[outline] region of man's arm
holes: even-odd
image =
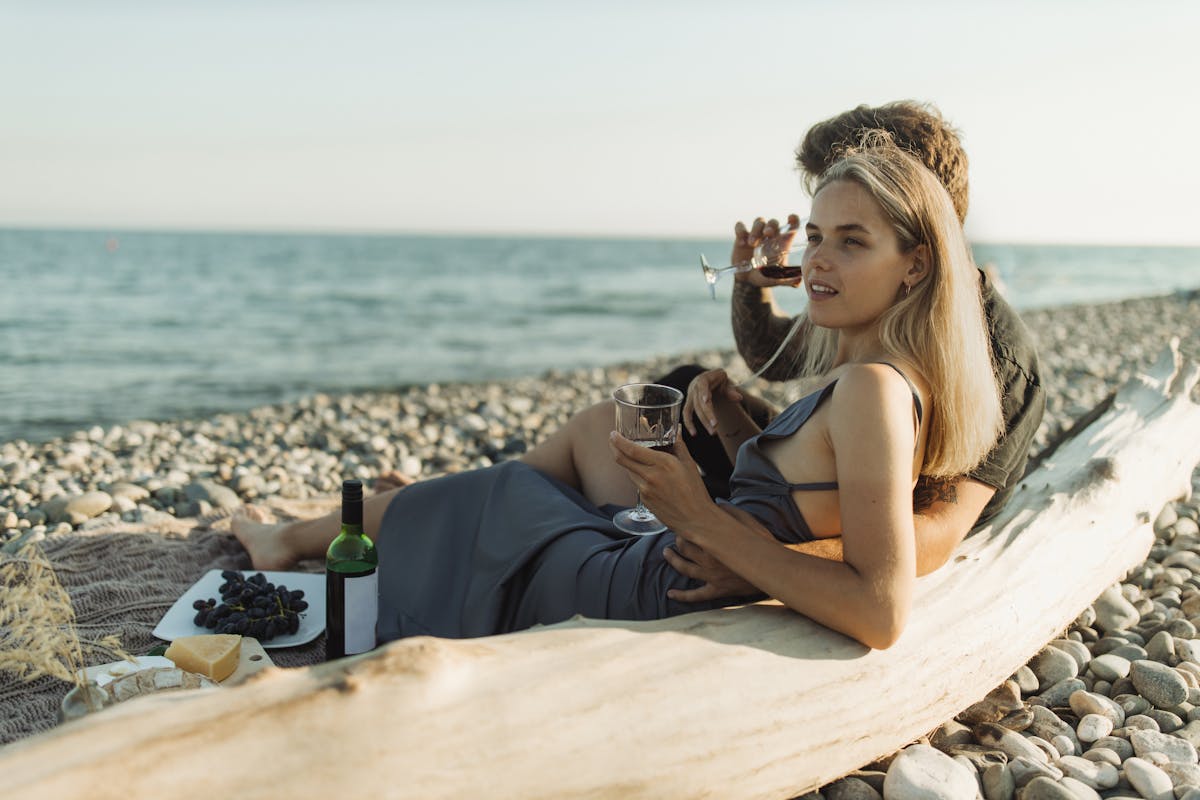
[[[930,574],[945,564],[956,547],[964,539],[995,492],[995,488],[969,478],[953,480],[936,480],[922,478],[913,497],[918,510],[914,517],[916,544],[916,570],[918,577]],[[694,590],[674,590],[668,594],[673,599],[685,602],[699,602],[708,600],[757,594],[759,590],[696,546],[679,540],[674,549],[668,548],[664,553],[666,560],[676,569],[686,576],[704,581],[704,585]],[[839,536],[784,546],[797,551],[832,560],[843,560],[842,540]]]
[[[738,352],[752,371],[760,369],[774,354],[791,329],[794,320],[782,312],[774,300],[770,287],[757,286],[748,282],[735,282],[731,307],[731,322]],[[781,381],[793,378],[803,357],[807,331],[799,331],[788,344],[787,352],[781,355],[762,376],[768,380]]]
[[[771,287],[781,285],[796,286],[800,281],[766,278],[757,269],[735,274],[731,308],[731,322],[738,351],[751,369],[757,371],[774,355],[792,327],[793,320],[775,304]],[[800,218],[794,214],[788,216],[787,227],[781,230],[777,220],[756,219],[749,230],[740,221],[735,227],[735,235],[731,258],[733,264],[743,263],[754,256],[755,248],[761,246],[763,254],[770,258],[785,259],[799,228]],[[807,331],[800,331],[788,344],[788,352],[781,355],[763,375],[769,381],[782,381],[795,377],[803,355]]]

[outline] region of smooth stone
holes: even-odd
[[[1172,504],[1167,504],[1160,511],[1153,524],[1153,530],[1157,533],[1163,533],[1177,522],[1179,518],[1177,512]]]
[[[66,507],[71,498],[64,495],[60,495],[50,499],[42,504],[40,510],[45,516],[48,522],[54,524],[64,521],[66,517]]]
[[[1113,699],[1123,710],[1126,716],[1144,713],[1152,707],[1149,701],[1139,695],[1133,694],[1114,695]]]
[[[983,723],[973,728],[975,739],[982,745],[1003,751],[1010,759],[1027,758],[1035,762],[1042,763],[1049,762],[1046,754],[1037,746],[1031,743],[1023,736],[993,723]]]
[[[890,800],[958,800],[974,797],[979,789],[975,777],[964,767],[945,754],[928,745],[913,745],[903,750],[891,763],[884,782],[884,796]]]
[[[944,723],[936,729],[930,737],[930,743],[936,748],[945,752],[950,748],[956,745],[970,745],[974,742],[970,729],[966,726],[954,720],[950,720]]]
[[[1176,639],[1185,639],[1189,640],[1195,637],[1197,633],[1197,628],[1195,623],[1186,619],[1174,619],[1169,622],[1164,630]]]
[[[1123,724],[1126,716],[1122,707],[1110,698],[1098,693],[1081,691],[1071,695],[1069,702],[1071,709],[1077,716],[1082,717],[1092,713],[1106,717],[1112,722],[1114,727],[1118,727]]]
[[[973,772],[981,772],[996,764],[1004,764],[1008,762],[1008,756],[1002,751],[988,748],[981,745],[970,744],[966,745],[956,745],[941,751],[959,761],[970,765]]]
[[[1071,655],[1055,647],[1049,647],[1044,648],[1027,663],[1030,668],[1038,678],[1040,691],[1046,689],[1062,681],[1076,677],[1079,672],[1079,665]]]
[[[1148,753],[1156,752],[1164,754],[1171,762],[1191,764],[1196,764],[1198,760],[1196,747],[1187,740],[1172,735],[1151,731],[1135,731],[1129,739],[1137,756],[1145,758]]]
[[[72,498],[68,501],[64,509],[66,517],[73,521],[81,517],[81,521],[95,517],[109,510],[113,504],[113,499],[108,493],[100,491],[91,491]]]
[[[1160,767],[1169,777],[1177,794],[1182,787],[1200,787],[1200,766],[1173,762]]]
[[[1123,771],[1127,780],[1133,788],[1147,800],[1174,800],[1173,785],[1169,776],[1161,769],[1148,761],[1138,757],[1134,757],[1126,760],[1123,764]]]
[[[1076,662],[1079,673],[1082,673],[1092,658],[1092,654],[1085,645],[1080,642],[1068,639],[1057,639],[1050,641],[1048,646],[1057,648],[1070,655]]]
[[[1027,665],[1022,665],[1014,674],[1012,679],[1017,683],[1020,689],[1022,696],[1027,696],[1037,692],[1039,685],[1036,675],[1033,672]]]
[[[1025,731],[1031,724],[1033,720],[1033,715],[1031,710],[1022,705],[1022,707],[1009,712],[996,723],[1011,730],[1019,732]]]
[[[1060,785],[1069,790],[1076,800],[1102,800],[1101,795],[1094,789],[1083,782],[1069,776],[1065,776],[1060,782]]]
[[[1134,755],[1132,744],[1126,739],[1114,736],[1108,736],[1097,740],[1087,752],[1097,749],[1107,749],[1112,751],[1117,754],[1121,762],[1123,762]]]
[[[1071,694],[1080,690],[1086,690],[1086,686],[1083,681],[1078,678],[1069,678],[1055,684],[1043,691],[1039,695],[1050,708],[1068,706]]]
[[[227,510],[236,510],[242,506],[242,501],[234,491],[211,480],[201,479],[188,484],[184,490],[185,497],[190,501],[194,502],[205,501],[220,509]]]
[[[1046,776],[1036,776],[1025,786],[1021,790],[1017,796],[1018,800],[1078,800],[1070,789],[1062,785],[1059,781]]]
[[[1168,631],[1164,630],[1157,633],[1150,639],[1145,648],[1149,659],[1166,664],[1171,664],[1171,659],[1176,658],[1174,643],[1174,637]]]
[[[1065,735],[1056,735],[1050,741],[1053,747],[1057,750],[1060,755],[1077,755],[1080,749],[1077,743],[1069,737]]]
[[[1117,768],[1121,766],[1121,759],[1116,752],[1106,747],[1099,747],[1087,751],[1082,757],[1088,760],[1103,763],[1107,763]]]
[[[1200,720],[1192,720],[1178,730],[1173,733],[1174,736],[1190,743],[1195,747],[1200,748]]]
[[[1111,682],[1127,676],[1130,670],[1131,662],[1127,659],[1110,652],[1094,657],[1089,664],[1089,668],[1093,675],[1100,679]]]
[[[969,726],[977,725],[983,723],[998,722],[1009,713],[1023,708],[1020,695],[1020,688],[1016,682],[1009,680],[990,691],[983,699],[970,706],[955,717],[957,721]]]
[[[1200,787],[1189,787],[1184,790],[1182,794],[1177,794],[1177,800],[1200,800]]]
[[[1081,742],[1092,743],[1110,734],[1114,728],[1113,722],[1109,717],[1091,713],[1081,718],[1076,729],[1078,738]]]
[[[1124,658],[1129,661],[1134,661],[1147,658],[1147,654],[1144,648],[1140,645],[1128,642],[1113,649],[1109,654],[1119,657]]]
[[[878,792],[882,793],[886,773],[882,771],[864,769],[855,771],[844,777],[849,777],[856,778],[868,784]]]
[[[1107,587],[1092,605],[1096,615],[1096,626],[1107,632],[1121,630],[1131,627],[1139,621],[1140,615],[1131,602],[1125,598],[1119,585]]]
[[[1118,769],[1110,763],[1098,762],[1075,756],[1064,756],[1055,764],[1063,771],[1064,775],[1080,781],[1095,790],[1107,789],[1115,787],[1119,781]]]
[[[1132,662],[1130,676],[1137,693],[1159,708],[1170,708],[1188,700],[1188,686],[1184,679],[1173,668],[1150,660],[1143,659]]]
[[[137,503],[128,497],[118,495],[113,497],[113,510],[121,514],[123,514],[134,511],[137,507]]]
[[[883,800],[882,795],[869,784],[858,778],[851,777],[841,779],[822,788],[821,792],[826,800]]]
[[[1041,706],[1032,706],[1031,710],[1033,719],[1027,731],[1032,734],[1051,741],[1060,736],[1065,737],[1078,747],[1078,738],[1076,732],[1069,724],[1048,708]]]
[[[1055,747],[1047,740],[1032,734],[1025,734],[1026,740],[1040,749],[1046,757],[1048,763],[1054,763],[1061,755]]]
[[[1180,729],[1183,725],[1183,721],[1180,716],[1172,712],[1160,709],[1151,709],[1146,712],[1146,716],[1154,719],[1157,724],[1160,731],[1164,733],[1172,733]]]
[[[1090,605],[1076,618],[1071,627],[1081,628],[1093,626],[1096,620],[1095,610]]]
[[[1063,777],[1062,771],[1051,764],[1032,760],[1025,757],[1019,757],[1009,763],[1017,787],[1023,787],[1037,777],[1047,777],[1057,781]]]
[[[119,482],[109,487],[108,492],[114,499],[121,498],[125,498],[134,502],[135,504],[144,500],[150,496],[150,492],[142,486],[126,482]]]
[[[985,800],[1013,800],[1016,788],[1014,779],[1010,769],[1005,765],[996,764],[988,767],[981,776],[981,783]]]
[[[1160,728],[1157,720],[1147,714],[1139,714],[1127,717],[1125,727],[1131,734],[1133,730],[1147,730],[1159,732]]]
[[[1181,637],[1176,639],[1174,644],[1176,655],[1182,660],[1197,664],[1200,664],[1200,639],[1186,639]]]

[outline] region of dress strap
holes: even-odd
[[[923,418],[923,406],[918,392],[915,385],[907,375],[898,367],[890,362],[882,361],[876,363],[887,365],[897,372],[905,381],[909,385],[913,398],[917,418],[918,426]]]

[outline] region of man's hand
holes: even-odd
[[[800,218],[795,214],[790,214],[786,228],[781,229],[779,222],[775,218],[767,221],[760,217],[755,219],[750,230],[740,220],[735,226],[735,237],[730,263],[735,265],[749,262],[754,257],[756,248],[761,247],[761,256],[768,258],[771,263],[783,263],[799,230]],[[801,282],[799,278],[775,279],[764,277],[759,269],[753,269],[748,271],[735,273],[735,280],[762,287],[781,286],[799,286]]]
[[[701,602],[710,600],[751,595],[759,593],[758,589],[730,570],[698,546],[677,535],[674,546],[663,549],[664,559],[676,570],[687,577],[703,581],[704,585],[692,590],[668,590],[668,597],[679,602]]]

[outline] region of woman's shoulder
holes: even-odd
[[[925,378],[915,366],[902,360],[861,362],[848,365],[838,377],[831,397],[834,406],[850,413],[863,413],[890,408],[903,409],[915,403],[918,409],[927,408],[928,384]]]

